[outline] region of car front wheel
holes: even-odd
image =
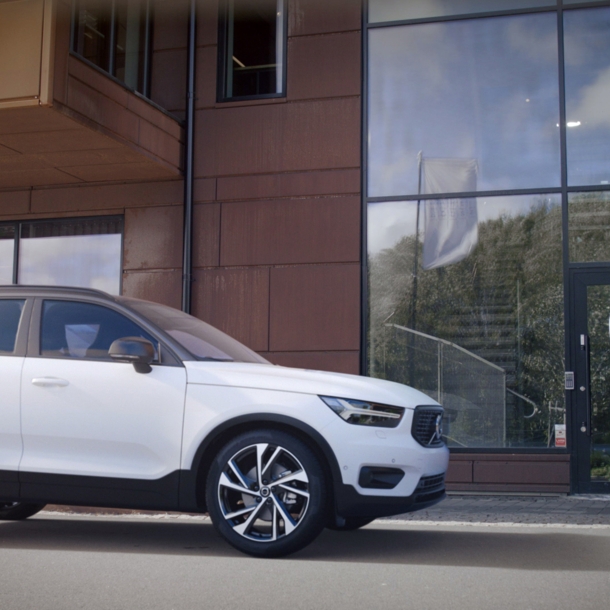
[[[264,557],[279,557],[298,551],[315,539],[325,526],[327,519],[327,495],[323,469],[315,455],[303,442],[289,434],[274,430],[259,430],[244,433],[227,443],[217,454],[209,473],[206,491],[207,507],[215,529],[235,548],[250,555]]]
[[[0,520],[23,520],[39,512],[44,508],[45,504],[31,504],[16,502],[0,502]]]

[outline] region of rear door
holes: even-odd
[[[28,356],[24,364],[22,379],[22,429],[24,448],[20,469],[22,496],[52,501],[160,507],[176,506],[186,383],[185,368],[180,364],[153,363],[152,372],[145,374],[138,373],[131,364],[112,361],[108,356],[108,349],[114,340],[129,336],[143,337],[153,342],[159,354],[159,341],[122,312],[104,304],[60,299],[38,299],[34,311],[34,322],[39,317],[41,323],[33,325]]]

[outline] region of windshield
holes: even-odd
[[[257,363],[269,364],[269,362],[252,350],[226,334],[210,325],[194,317],[173,308],[150,302],[126,297],[118,297],[120,301],[148,319],[164,331],[193,355],[197,360]]]

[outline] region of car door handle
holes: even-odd
[[[69,385],[68,381],[60,378],[50,377],[32,378],[32,384],[41,387],[65,387]]]

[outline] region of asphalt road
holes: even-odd
[[[456,526],[438,523],[376,522],[359,531],[347,533],[326,531],[312,545],[290,558],[279,560],[250,559],[227,546],[215,533],[209,521],[123,517],[93,517],[42,514],[23,522],[0,522],[0,610],[69,610],[76,609],[183,610],[198,609],[291,610],[454,609],[583,610],[607,607],[610,599],[610,526],[549,527],[520,525]]]

